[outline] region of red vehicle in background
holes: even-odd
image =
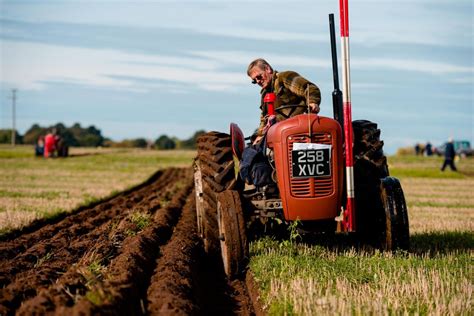
[[[55,135],[53,133],[49,133],[45,136],[44,143],[44,157],[46,158],[54,156],[54,154],[56,147],[55,143],[56,143]]]

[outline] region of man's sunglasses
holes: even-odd
[[[263,79],[263,74],[260,74],[254,78],[251,82],[253,84],[255,84],[259,81]]]

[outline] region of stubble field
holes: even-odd
[[[0,152],[0,226],[2,233],[0,241],[0,314],[56,313],[79,312],[87,314],[104,313],[152,314],[168,312],[253,314],[262,310],[270,314],[398,314],[403,313],[426,314],[472,314],[473,276],[472,272],[474,200],[473,196],[474,166],[472,158],[458,161],[459,173],[439,172],[441,161],[438,157],[389,157],[391,174],[401,179],[409,209],[411,240],[410,252],[399,253],[381,253],[373,249],[355,247],[345,236],[329,241],[320,240],[301,242],[297,239],[282,241],[265,238],[251,244],[250,276],[245,279],[227,283],[215,258],[205,258],[195,231],[194,199],[191,165],[195,152],[120,150],[85,150],[74,152],[72,158],[48,160],[33,158],[31,148],[15,148],[1,147]],[[256,310],[252,304],[256,299],[255,287],[260,291]]]
[[[250,266],[261,288],[262,298],[271,314],[326,315],[410,314],[431,315],[473,315],[473,286],[474,276],[472,272],[474,241],[474,159],[465,159],[457,162],[460,173],[439,171],[443,159],[436,157],[389,157],[390,174],[401,179],[409,211],[410,233],[411,243],[409,252],[383,253],[369,248],[359,247],[343,236],[339,239],[321,240],[303,243],[262,239],[252,245]]]
[[[46,159],[33,157],[33,149],[29,146],[17,146],[14,150],[9,146],[2,146],[0,150],[0,233],[23,226],[39,218],[50,218],[83,205],[87,205],[99,199],[119,192],[139,183],[143,182],[158,170],[172,166],[179,167],[186,167],[190,166],[195,153],[191,151],[175,151],[163,152],[127,149],[91,148],[71,148],[70,157],[66,159]]]

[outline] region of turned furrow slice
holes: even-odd
[[[135,238],[130,240],[124,245],[120,255],[111,261],[104,274],[103,281],[97,283],[90,287],[86,296],[78,299],[72,310],[73,314],[139,314],[143,312],[144,303],[142,299],[145,295],[152,272],[155,266],[155,262],[160,253],[160,246],[168,241],[178,220],[186,198],[190,195],[193,185],[191,175],[189,175],[187,183],[183,189],[177,193],[169,204],[163,209],[156,213],[153,225],[142,232]],[[63,309],[62,313],[67,311]]]
[[[35,245],[27,252],[21,253],[12,260],[0,260],[0,268],[17,274],[15,283],[0,289],[0,315],[7,315],[15,313],[38,314],[54,311],[58,313],[71,307],[76,301],[80,301],[81,297],[76,295],[80,288],[88,290],[89,285],[81,284],[90,281],[83,278],[76,269],[91,261],[84,260],[84,257],[91,253],[99,258],[107,255],[109,245],[101,249],[99,243],[109,238],[103,236],[109,234],[114,222],[122,223],[124,216],[132,211],[147,211],[152,218],[153,225],[136,235],[124,240],[117,258],[101,259],[100,263],[111,263],[105,267],[107,272],[114,271],[114,261],[126,261],[130,258],[143,256],[140,252],[135,255],[132,249],[145,249],[143,253],[151,253],[154,261],[159,251],[159,244],[164,242],[168,238],[177,219],[175,212],[181,210],[184,200],[190,193],[192,186],[192,172],[190,168],[170,168],[159,173],[165,176],[155,177],[154,181],[148,181],[143,185],[138,186],[136,190],[128,190],[105,202],[94,207],[98,212],[81,211],[70,215],[58,223],[46,225],[32,233],[25,233],[25,240],[34,240],[45,245],[41,247]],[[77,225],[73,225],[49,238],[50,233],[42,234],[41,231],[48,228],[71,220],[74,217]],[[60,292],[65,295],[52,304],[50,298]],[[1,275],[0,282],[11,281],[15,276],[5,277]],[[97,221],[90,221],[87,216],[98,214]],[[24,263],[16,261],[22,257],[30,261]],[[147,235],[151,229],[153,238]],[[165,211],[159,208],[166,204]],[[37,294],[38,291],[51,294]],[[151,246],[146,243],[152,239]],[[21,310],[16,309],[23,303]],[[43,243],[40,237],[46,237]],[[104,215],[107,219],[99,220]]]
[[[193,193],[188,198],[180,219],[175,229],[170,242],[163,247],[162,255],[158,260],[158,264],[156,268],[147,292],[147,314],[152,315],[174,315],[179,314],[191,315],[199,313],[199,307],[196,300],[196,293],[194,293],[193,267],[195,267],[201,250],[200,245],[200,240],[197,234],[196,227],[195,198]]]

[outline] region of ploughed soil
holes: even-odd
[[[196,232],[195,198],[194,197],[192,168],[170,168],[158,172],[143,184],[87,207],[83,207],[59,218],[35,223],[29,227],[4,237],[0,241],[0,315],[58,314],[63,315],[104,315],[179,314],[183,315],[236,314],[251,315],[255,313],[250,293],[256,294],[250,278],[230,282],[225,278],[220,260],[204,254],[201,241]]]

